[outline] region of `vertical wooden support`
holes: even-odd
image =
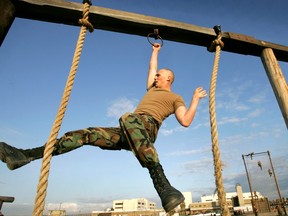
[[[0,196],[0,216],[5,216],[1,213],[1,209],[4,202],[10,202],[10,203],[14,201],[14,197]]]
[[[288,127],[288,87],[285,78],[283,74],[276,58],[271,48],[266,48],[262,51],[261,58],[261,59],[272,87],[277,100],[283,116],[287,129]]]
[[[9,30],[15,18],[15,7],[11,0],[0,0],[0,45],[1,47],[3,40],[4,42],[5,37]]]

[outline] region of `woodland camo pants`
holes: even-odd
[[[57,155],[62,154],[83,146],[84,145],[98,146],[102,149],[111,150],[119,150],[123,149],[127,150],[132,151],[139,161],[142,166],[146,167],[151,164],[158,163],[159,161],[158,155],[154,145],[158,132],[159,126],[157,122],[149,115],[142,115],[131,113],[126,113],[119,119],[120,127],[91,127],[81,130],[71,131],[64,134],[61,138],[56,141],[55,148],[52,155]]]

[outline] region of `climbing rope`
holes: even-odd
[[[217,35],[217,37],[211,44],[208,50],[211,52],[216,52],[215,55],[213,68],[210,85],[209,103],[210,121],[211,130],[212,148],[214,164],[214,169],[215,181],[218,193],[218,199],[221,210],[223,216],[230,216],[230,212],[226,202],[226,194],[224,188],[222,176],[222,162],[220,157],[220,153],[218,140],[218,136],[216,120],[215,101],[216,83],[218,72],[218,68],[220,56],[220,50],[224,47],[224,43],[221,41],[222,35],[221,31],[220,26],[215,26],[214,29]]]
[[[66,109],[70,96],[74,81],[78,66],[87,29],[91,32],[94,30],[93,25],[89,22],[88,18],[91,2],[87,0],[88,1],[83,1],[83,18],[78,21],[81,27],[73,58],[72,64],[68,78],[66,84],[59,109],[48,139],[48,142],[46,143],[43,157],[41,170],[35,202],[33,216],[42,216],[43,214],[48,183],[48,179],[50,167],[50,162],[52,157],[52,153],[54,149],[54,147]]]

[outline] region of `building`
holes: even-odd
[[[48,216],[65,216],[66,215],[66,211],[64,210],[49,210]]]
[[[108,212],[100,211],[93,211],[91,215],[92,216],[163,216],[167,215],[165,213],[160,211],[161,210],[145,210],[141,211],[112,211]]]
[[[252,204],[252,197],[250,192],[247,192],[243,193],[242,188],[240,184],[237,184],[235,190],[236,188],[236,192],[232,192],[226,193],[226,202],[231,212],[251,212],[253,211]],[[206,195],[201,197],[201,202],[195,203],[191,203],[190,206],[190,213],[193,214],[214,212],[218,212],[220,211],[220,207],[218,201],[218,195],[215,193],[211,195]],[[261,195],[261,193],[255,191],[253,194],[254,208],[255,208],[260,212],[269,212],[271,211],[269,203],[267,198]]]
[[[115,200],[113,202],[113,209],[104,212],[94,211],[91,215],[96,216],[157,216],[165,214],[165,213],[161,206],[160,209],[157,209],[156,203],[150,201],[144,198],[135,198],[137,199]],[[185,202],[181,204],[175,209],[175,213],[179,215],[186,215],[218,213],[217,216],[220,212],[220,207],[218,201],[218,197],[217,193],[210,195],[206,195],[201,197],[201,202],[193,203],[192,200],[192,192],[182,192],[185,198]],[[252,198],[250,192],[245,192],[243,193],[241,185],[237,184],[235,188],[237,191],[226,193],[226,202],[230,211],[236,213],[236,215],[245,212],[252,212]],[[253,200],[254,208],[256,208],[259,213],[266,212],[271,212],[270,206],[267,198],[263,196],[260,192],[253,192]]]
[[[134,211],[151,210],[155,210],[156,208],[156,203],[150,201],[144,198],[135,198],[137,199],[121,200],[114,200],[113,203],[113,207],[114,211]]]
[[[185,208],[188,208],[189,206],[192,202],[192,192],[182,192],[182,193],[185,198],[184,204],[185,202]]]
[[[243,193],[242,188],[240,184],[237,184],[236,187],[236,192],[230,192],[226,193],[226,199],[227,201],[231,200],[231,201],[236,197],[238,197],[238,201],[240,206],[244,205],[245,203],[245,199],[246,201],[248,200],[251,204],[251,194],[252,193],[248,192]],[[206,196],[206,195],[201,197],[201,202],[218,202],[218,196],[215,192],[214,194]],[[264,198],[264,196],[262,196],[260,192],[256,192],[256,190],[253,195],[254,199],[256,197],[258,197],[258,199]]]

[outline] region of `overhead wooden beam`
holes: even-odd
[[[215,38],[215,33],[212,27],[211,28],[207,28],[185,23],[154,17],[133,13],[116,10],[95,6],[91,6],[89,18],[95,29],[99,29],[142,36],[147,36],[147,34],[153,32],[154,29],[159,29],[159,33],[164,40],[172,41],[196,45],[200,46],[209,47],[211,43]],[[16,8],[16,17],[24,18],[70,25],[78,25],[78,21],[82,16],[83,5],[82,4],[60,0],[11,0]],[[277,60],[288,62],[288,46],[285,46],[264,41],[256,39],[250,36],[229,32],[223,32],[223,36],[222,41],[226,44],[222,51],[226,51],[241,54],[257,56],[261,56],[263,49],[268,48],[272,48]]]
[[[10,0],[1,0],[0,3],[0,41],[0,47],[13,22],[15,17],[15,7]]]

